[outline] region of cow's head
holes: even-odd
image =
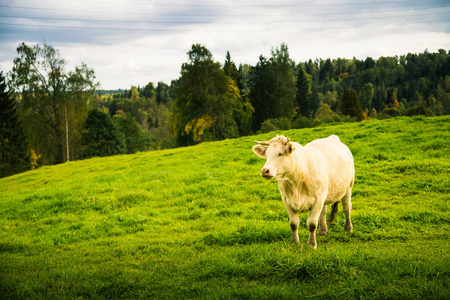
[[[276,136],[276,137],[267,142],[261,142],[255,141],[259,145],[255,145],[252,149],[255,154],[262,158],[266,158],[267,159],[265,164],[261,171],[261,176],[267,179],[278,178],[282,177],[283,174],[287,172],[289,167],[291,164],[291,155],[295,150],[294,146],[290,141],[290,139],[284,136]]]

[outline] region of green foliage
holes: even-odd
[[[19,118],[14,98],[11,92],[7,90],[6,81],[2,71],[0,73],[0,178],[12,175],[27,170],[31,169],[30,161],[30,157],[28,153],[28,145],[22,122]]]
[[[142,90],[138,87],[132,86],[130,90],[119,94],[106,97],[101,99],[97,105],[98,108],[108,109],[110,115],[115,117],[121,123],[128,123],[128,125],[121,126],[121,131],[124,133],[127,145],[128,153],[134,153],[137,151],[146,151],[152,149],[156,150],[170,148],[175,148],[177,145],[173,137],[171,127],[172,106],[174,97],[172,89],[177,83],[173,81],[171,86],[159,81],[156,90],[150,81]],[[128,120],[129,117],[135,121]]]
[[[344,86],[350,86],[357,91],[363,109],[369,111],[374,107],[379,113],[387,106],[391,106],[395,99],[405,99],[405,107],[416,104],[421,101],[425,101],[432,96],[436,99],[436,104],[429,103],[428,108],[436,114],[442,113],[440,107],[444,105],[440,97],[446,92],[445,85],[445,79],[450,69],[450,52],[440,49],[435,53],[426,52],[417,54],[408,53],[407,55],[390,57],[381,57],[376,60],[369,57],[364,61],[353,59],[323,59],[305,62],[305,71],[312,76],[312,86],[317,86],[317,91],[323,95],[335,91],[341,96]],[[328,102],[334,111],[337,110]]]
[[[361,92],[360,93],[359,99],[361,100],[361,104],[363,109],[370,109],[374,106],[372,106],[372,102],[374,97],[374,89],[373,84],[369,82],[364,85]]]
[[[280,118],[276,119],[269,119],[271,124],[273,124],[276,128],[278,130],[287,130],[291,129],[292,125],[291,126],[291,121],[287,118]]]
[[[400,112],[397,109],[393,108],[385,108],[382,113],[382,116],[395,117],[400,116]]]
[[[155,138],[155,142],[153,145],[153,149],[159,150],[161,149],[176,148],[176,141],[172,134],[170,121],[171,119],[171,110],[163,102],[159,103],[156,111],[156,115],[153,123],[149,130],[150,136]]]
[[[114,119],[118,126],[119,131],[124,135],[127,152],[127,154],[131,154],[135,153],[139,151],[145,151],[149,149],[151,142],[149,136],[145,133],[134,119],[130,116],[124,117],[120,116],[116,116]]]
[[[237,85],[240,79],[240,74],[235,64],[231,59],[231,55],[230,55],[229,51],[227,51],[226,58],[223,68],[224,71],[226,75],[232,79]]]
[[[91,110],[89,113],[84,125],[81,140],[82,150],[80,154],[81,158],[86,158],[108,156],[126,153],[127,149],[126,141],[123,133],[121,133],[109,115],[98,110]],[[128,125],[125,117],[124,123],[120,122],[122,127],[129,134],[128,141],[133,148],[129,151],[134,151],[136,146],[133,133],[128,131],[129,128],[124,128]],[[133,127],[131,130],[135,129],[137,127]]]
[[[176,97],[173,108],[173,125],[176,137],[179,139],[179,144],[182,145],[202,140],[196,133],[202,132],[210,140],[218,140],[236,137],[239,135],[238,117],[241,124],[245,120],[249,120],[249,117],[242,118],[243,115],[250,114],[251,116],[251,111],[245,111],[240,94],[235,81],[226,75],[219,63],[214,61],[211,54],[207,48],[196,43],[188,53],[190,62],[182,65],[180,85],[176,90]],[[199,125],[199,120],[210,120],[213,122],[200,122],[202,126],[194,126],[194,123]],[[199,130],[191,130],[195,128],[199,128]]]
[[[283,42],[279,48],[272,49],[272,55],[270,59],[272,70],[271,75],[274,88],[272,96],[276,105],[271,108],[274,114],[270,117],[281,118],[286,117],[291,119],[295,116],[296,112],[295,102],[296,98],[296,87],[295,64],[290,58],[288,48],[288,46]]]
[[[161,103],[165,103],[165,104],[173,101],[172,96],[170,92],[170,87],[166,84],[163,82],[158,82],[158,84],[156,90],[156,101],[158,104]]]
[[[252,129],[254,132],[258,131],[265,120],[270,119],[287,118],[291,120],[294,118],[296,111],[296,91],[295,64],[290,58],[287,44],[282,43],[280,48],[272,49],[272,55],[268,61],[262,54],[256,66],[251,68],[249,84],[250,91],[249,96],[251,103],[254,109],[254,113],[252,121]]]
[[[298,107],[298,114],[305,117],[311,117],[312,113],[311,90],[310,83],[304,70],[302,66],[303,65],[299,65],[297,73],[297,86],[296,103]]]
[[[227,299],[231,298],[284,299],[303,298],[326,299],[447,299],[449,294],[450,258],[448,247],[450,224],[448,171],[450,167],[450,117],[402,117],[380,121],[376,120],[280,132],[303,145],[314,139],[336,134],[351,150],[355,158],[356,178],[352,200],[354,233],[344,233],[344,216],[341,208],[326,237],[318,237],[318,249],[312,250],[307,245],[306,213],[301,214],[300,245],[291,245],[289,221],[275,181],[263,180],[259,174],[264,161],[252,153],[253,140],[269,140],[275,133],[169,150],[85,160],[42,168],[0,180],[0,294],[4,299],[93,298]]]
[[[447,115],[450,114],[450,93],[445,93],[440,96],[438,105],[440,112],[441,110],[443,115]],[[440,102],[441,106],[439,104]]]
[[[65,72],[66,62],[53,47],[44,44],[31,47],[23,43],[18,48],[19,57],[14,60],[13,70],[10,74],[12,85],[16,92],[19,112],[28,137],[30,148],[42,164],[53,164],[81,157],[81,131],[89,109],[99,109],[119,118],[133,118],[141,129],[141,137],[134,123],[122,126],[126,136],[128,152],[162,149],[247,135],[252,133],[292,128],[305,128],[333,122],[351,122],[369,117],[382,119],[406,115],[447,115],[450,111],[450,52],[441,49],[434,53],[423,53],[373,59],[369,57],[363,61],[354,58],[316,59],[296,65],[290,58],[288,47],[285,43],[272,50],[269,59],[261,56],[256,66],[240,65],[238,70],[229,52],[223,65],[214,61],[211,52],[204,46],[195,43],[187,54],[189,61],[181,66],[181,79],[172,81],[170,85],[158,81],[157,88],[151,81],[143,87],[133,86],[128,90],[102,91],[94,95],[96,87],[94,71],[83,64],[70,72]],[[345,86],[352,87],[356,93],[347,93]],[[315,118],[307,121],[303,116]]]
[[[154,86],[152,82],[149,82],[143,89],[141,93],[142,96],[146,98],[155,98],[155,90]]]
[[[260,129],[263,122],[273,116],[272,113],[272,108],[276,105],[273,97],[274,85],[272,71],[269,61],[265,57],[261,55],[256,66],[252,67],[249,73],[249,97],[254,110],[254,114],[252,120],[252,124],[251,128],[254,133]]]
[[[360,121],[363,119],[363,113],[361,105],[359,99],[357,98],[357,94],[355,90],[347,87],[345,87],[339,103],[339,110],[342,115],[346,115],[355,118]]]
[[[193,136],[193,140],[197,142],[202,140],[203,135],[204,135],[206,130],[210,129],[212,127],[216,120],[212,118],[208,115],[203,115],[203,116],[197,119],[190,120],[186,125],[185,128],[186,133],[189,134],[192,132]]]
[[[323,103],[317,111],[316,110],[315,117],[315,121],[323,123],[329,123],[336,119],[337,115],[331,108],[329,104]]]
[[[20,56],[14,59],[14,65],[10,74],[13,86],[21,96],[21,111],[30,141],[31,148],[42,154],[45,163],[60,163],[69,160],[68,154],[76,157],[79,150],[79,134],[86,115],[86,103],[92,99],[94,91],[99,86],[95,81],[95,72],[84,64],[76,66],[74,71],[65,72],[66,62],[52,46],[46,44],[30,46],[23,43],[18,46],[17,51]]]
[[[415,116],[419,115],[428,116],[433,116],[433,114],[431,110],[430,110],[422,104],[418,104],[407,109],[404,114],[407,116]]]
[[[302,116],[300,116],[292,122],[292,128],[295,129],[308,128],[313,127],[317,125],[317,122],[314,120],[310,118]]]
[[[261,124],[261,131],[262,133],[266,133],[271,132],[277,130],[277,127],[271,123],[270,119],[269,119],[265,121]]]
[[[292,124],[290,120],[287,118],[276,118],[274,119],[269,119],[265,121],[261,124],[261,131],[262,133],[266,133],[278,130],[288,130],[292,128]]]
[[[131,91],[133,95],[129,98],[120,98],[116,100],[115,109],[114,114],[118,114],[129,115],[134,118],[137,122],[145,127],[149,127],[149,121],[152,122],[155,117],[157,108],[157,104],[155,98],[151,98],[141,97],[136,87],[132,87]]]

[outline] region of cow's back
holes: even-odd
[[[315,156],[314,159],[322,160],[321,165],[327,170],[322,170],[321,176],[328,176],[328,196],[326,202],[326,204],[332,203],[340,199],[353,185],[355,173],[353,158],[351,152],[347,146],[341,142],[337,136],[333,135],[332,136],[322,139],[315,140],[305,146],[306,149]]]

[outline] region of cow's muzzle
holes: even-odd
[[[267,179],[272,179],[273,177],[273,176],[270,171],[269,169],[265,168],[264,167],[261,171],[261,176]]]

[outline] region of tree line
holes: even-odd
[[[53,47],[45,44],[32,46],[22,43],[18,47],[12,71],[7,74],[0,73],[0,178],[42,165],[48,165],[97,156],[104,156],[178,147],[248,135],[254,133],[316,126],[321,123],[359,121],[369,118],[385,118],[403,115],[442,115],[450,113],[450,52],[441,49],[434,53],[427,52],[390,57],[358,59],[318,59],[297,63],[290,58],[288,46],[284,44],[272,49],[270,57],[260,56],[255,66],[240,64],[238,68],[228,52],[224,63],[215,61],[210,51],[204,45],[194,44],[187,53],[188,61],[181,66],[180,77],[169,84],[162,82],[150,83],[117,93],[100,91],[94,70],[83,64],[70,71],[66,70],[66,62]]]

